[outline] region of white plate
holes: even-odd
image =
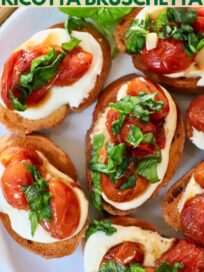
[[[83,260],[82,251],[80,246],[72,256],[59,259],[49,260],[45,260],[38,256],[27,251],[19,246],[6,232],[1,223],[0,228],[0,272],[79,272],[83,272]],[[56,23],[64,21],[66,17],[55,8],[19,8],[6,22],[0,29],[0,50],[1,54],[0,61],[0,67],[2,67],[5,60],[14,49],[36,32]],[[70,114],[63,123],[56,128],[43,131],[55,142],[70,155],[76,167],[81,183],[86,192],[85,163],[85,134],[90,125],[94,105],[93,105],[81,113]],[[154,224],[160,230],[161,234],[168,236],[180,234],[174,232],[164,221],[161,216],[161,201],[166,190],[162,190],[156,200],[151,200],[137,210],[134,214]],[[204,154],[188,142],[185,147],[185,152],[182,158],[181,164],[174,177],[169,185],[170,186],[189,169],[202,159]],[[123,75],[135,72],[129,56],[119,54],[113,62],[111,71],[106,84]],[[185,111],[192,97],[174,95],[183,112]],[[0,137],[9,133],[3,126],[0,126]]]

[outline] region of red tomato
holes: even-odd
[[[124,202],[128,200],[130,200],[134,198],[146,190],[149,184],[147,180],[142,177],[138,177],[136,181],[135,185],[133,188],[122,190],[118,188],[123,184],[123,183],[126,179],[134,173],[135,169],[134,163],[133,162],[127,171],[125,176],[116,184],[107,176],[102,174],[101,177],[101,184],[103,193],[111,200],[117,202]]]
[[[113,141],[117,143],[118,142],[118,138],[117,136],[113,134],[112,129],[112,122],[116,121],[117,119],[118,121],[118,116],[119,116],[117,111],[110,109],[107,114],[106,123],[106,127]]]
[[[146,50],[146,48],[143,49],[142,54],[142,60],[145,66],[150,70],[156,73],[163,74],[167,74],[174,73],[185,70],[192,62],[192,58],[187,55],[185,51],[183,43],[174,39],[159,39],[158,43],[156,48],[151,50]]]
[[[202,194],[194,197],[188,200],[185,204],[182,211],[181,216],[182,227],[184,235],[189,239],[194,242],[199,244],[204,247],[204,194]]]
[[[164,91],[162,90],[160,86],[157,86],[148,80],[144,78],[140,77],[138,77],[129,82],[128,87],[128,94],[134,96],[136,96],[140,94],[138,93],[145,92],[150,94],[155,93],[157,93],[157,96],[155,98],[156,101],[163,101],[164,103],[164,105],[160,112],[155,112],[151,117],[152,120],[156,120],[165,119],[169,111],[169,105],[168,100],[165,95]]]
[[[196,168],[194,172],[194,176],[197,183],[199,183],[199,184],[203,189],[204,187],[204,162],[203,162],[199,164]]]
[[[175,264],[176,262],[180,262],[184,264],[184,268],[178,271],[182,272],[203,272],[204,266],[204,253],[203,249],[197,247],[192,243],[189,242],[185,240],[180,240],[167,251],[157,262],[157,264],[160,264],[168,260],[171,264]]]
[[[187,111],[187,118],[190,125],[200,131],[203,131],[204,133],[204,95],[200,95],[193,99],[190,104]]]
[[[132,263],[139,263],[139,264],[143,263],[144,259],[144,253],[141,247],[138,243],[130,242],[125,242],[123,243],[118,245],[110,249],[103,258],[102,263],[102,264],[107,262],[109,260],[113,260],[118,262],[126,266],[127,266]]]
[[[10,205],[15,208],[27,210],[29,208],[24,194],[22,190],[22,186],[31,185],[33,182],[33,178],[30,172],[28,171],[23,163],[19,161],[15,160],[8,165],[5,170],[2,177],[2,182],[1,184],[3,193],[5,198]],[[30,160],[25,161],[24,159],[24,162],[31,163]]]
[[[72,52],[68,53],[68,54],[61,63],[59,69],[57,78],[54,85],[59,86],[65,86],[70,85],[77,81],[79,79],[87,72],[91,65],[93,60],[93,55],[90,53],[83,51],[79,48],[75,48]]]
[[[204,8],[198,7],[194,7],[194,8],[197,12],[198,16],[204,17]]]
[[[42,161],[38,155],[34,150],[30,150],[20,147],[8,147],[0,156],[0,161],[4,164],[2,165],[6,166],[14,161],[16,161],[20,162],[26,160],[30,160],[33,164],[37,165],[41,165],[42,163]]]
[[[201,33],[203,33],[204,31],[204,17],[198,16],[196,20],[193,25],[195,31]]]
[[[49,232],[51,236],[52,236],[58,239],[64,239],[72,235],[75,231],[79,223],[80,217],[80,205],[78,200],[75,194],[71,188],[67,185],[62,182],[55,180],[49,181],[49,189],[52,195],[51,203],[52,213],[52,218],[51,222],[42,222],[41,224],[45,230]]]

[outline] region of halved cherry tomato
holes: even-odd
[[[197,130],[202,131],[204,132],[204,95],[200,95],[193,99],[190,104],[187,111],[187,117],[188,121],[192,127],[196,128]]]
[[[199,8],[201,7],[195,8],[197,7],[193,8],[196,10],[198,15],[196,19],[196,20],[193,25],[195,30],[195,31],[200,33],[201,31],[201,33],[204,32],[204,8]]]
[[[118,202],[124,202],[128,200],[130,200],[134,198],[145,191],[147,188],[149,184],[147,180],[142,177],[137,177],[137,179],[134,187],[133,188],[121,190],[119,188],[127,178],[131,176],[135,171],[135,167],[133,162],[132,164],[130,164],[129,168],[126,172],[125,176],[116,184],[106,175],[101,174],[101,184],[103,193],[107,196],[107,198],[113,201]]]
[[[136,263],[140,264],[143,263],[144,259],[144,253],[141,246],[137,243],[131,242],[125,242],[123,243],[118,245],[110,249],[103,258],[102,263],[102,264],[107,262],[109,260],[113,260],[118,262],[126,266],[132,263]]]
[[[203,162],[199,164],[198,165],[195,170],[194,172],[194,176],[197,183],[203,188],[204,188],[204,162]]]
[[[72,235],[75,231],[79,223],[80,217],[80,205],[76,195],[70,187],[62,182],[55,180],[51,180],[49,183],[49,189],[52,196],[51,202],[52,214],[52,218],[51,222],[42,222],[41,224],[44,229],[50,233],[50,235],[58,239],[64,239]]]
[[[138,147],[134,148],[132,148],[127,151],[128,157],[134,157],[138,159],[139,160],[143,159],[145,156],[150,155],[154,155],[156,150],[156,146],[154,144],[148,143],[141,143]]]
[[[174,39],[159,39],[156,49],[148,50],[145,48],[143,49],[142,54],[142,60],[145,66],[150,70],[157,73],[162,74],[167,74],[174,73],[185,70],[192,62],[192,58],[188,56],[186,52],[185,51],[183,43]]]
[[[5,198],[10,205],[15,208],[27,210],[28,209],[28,205],[24,194],[22,190],[22,186],[24,186],[31,185],[33,182],[33,178],[31,174],[26,168],[24,164],[25,163],[31,164],[31,160],[24,160],[23,162],[16,160],[7,165],[2,177],[1,184],[2,190]]]
[[[165,118],[169,111],[169,105],[168,100],[164,92],[161,88],[160,86],[157,86],[145,78],[137,77],[136,78],[129,82],[128,85],[128,95],[136,96],[143,92],[150,94],[157,93],[157,95],[155,98],[156,101],[163,101],[164,105],[160,112],[155,112],[155,113],[151,115],[151,119],[154,120],[166,119]]]
[[[204,194],[200,195],[198,195],[190,199],[186,202],[184,206],[181,214],[181,218],[182,228],[185,236],[192,241],[204,247]]]
[[[29,160],[33,163],[32,164],[38,165],[42,164],[42,161],[38,154],[33,150],[29,150],[22,147],[17,146],[15,147],[10,147],[0,154],[0,160],[5,167],[9,164],[15,161],[19,161],[20,162],[25,160]]]
[[[157,264],[160,264],[168,260],[171,264],[176,264],[174,263],[179,262],[183,263],[184,267],[180,270],[178,271],[185,272],[203,272],[204,266],[204,253],[203,249],[196,246],[196,245],[185,240],[181,240],[176,242],[176,244],[171,247],[157,262]]]
[[[118,120],[119,115],[117,111],[110,109],[107,114],[106,121],[106,127],[108,131],[110,136],[111,136],[112,140],[117,143],[118,142],[118,138],[117,136],[113,134],[112,129],[112,123],[117,120]]]
[[[67,55],[61,63],[59,68],[58,75],[54,84],[54,85],[59,86],[67,86],[72,84],[82,77],[88,70],[90,67],[92,63],[93,59],[93,55],[79,48],[76,48]]]

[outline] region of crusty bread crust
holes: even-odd
[[[132,55],[132,60],[135,67],[137,69],[143,72],[148,78],[154,82],[160,83],[165,87],[166,87],[170,90],[178,93],[191,94],[198,94],[203,92],[203,87],[197,85],[199,78],[183,78],[185,77],[177,78],[170,78],[153,72],[147,69],[143,63],[142,59],[141,54],[136,54]],[[132,12],[122,19],[118,24],[116,28],[115,35],[116,44],[119,50],[124,53],[125,51],[125,46],[126,40],[124,39],[124,35],[130,26],[132,22],[136,16],[141,10],[141,8],[135,8]]]
[[[176,230],[181,230],[182,228],[181,224],[180,215],[178,208],[179,201],[180,201],[184,191],[194,171],[194,169],[193,169],[189,171],[174,184],[166,194],[162,205],[162,213],[164,218],[166,222],[170,225]]]
[[[90,137],[96,121],[101,113],[108,107],[109,103],[115,101],[117,96],[118,91],[122,85],[136,77],[135,73],[130,75],[127,75],[117,80],[112,83],[107,87],[105,89],[101,94],[93,114],[92,124],[86,135],[86,160],[87,178],[88,188],[91,193],[92,189],[92,180],[90,174],[89,168],[89,164],[91,153],[92,145],[91,147]],[[162,183],[158,187],[152,195],[151,198],[156,197],[158,193],[161,188],[167,185],[177,168],[180,161],[184,146],[185,138],[185,132],[183,120],[182,115],[178,107],[177,108],[177,115],[178,115],[176,131],[171,145],[170,152],[169,157],[170,155],[169,164],[165,176]],[[107,203],[103,200],[103,206],[106,211],[111,214],[116,215],[123,216],[129,214],[133,209],[125,211],[120,210]]]
[[[82,101],[78,108],[70,108],[68,104],[61,107],[57,110],[48,116],[48,117],[36,120],[30,120],[26,118],[21,117],[19,114],[4,107],[0,103],[0,120],[7,128],[9,130],[16,134],[21,135],[28,134],[34,131],[37,131],[41,129],[45,129],[56,126],[63,121],[67,114],[72,111],[81,111],[90,105],[95,100],[102,89],[106,78],[110,69],[111,63],[110,47],[107,41],[102,34],[97,31],[93,26],[87,23],[80,31],[84,32],[88,32],[94,36],[94,37],[100,45],[102,49],[103,55],[103,65],[102,69],[101,74],[97,76],[96,82],[94,88],[90,91],[89,96]],[[54,25],[59,27],[63,27],[63,23],[58,25]]]
[[[41,135],[31,135],[22,137],[8,136],[3,138],[0,143],[0,152],[10,146],[21,146],[27,149],[34,149],[39,151],[43,153],[51,163],[58,169],[64,173],[70,176],[72,179],[77,180],[77,176],[75,168],[68,155],[46,137]],[[73,253],[79,244],[81,239],[84,237],[87,228],[88,220],[87,221],[80,232],[76,235],[69,239],[63,240],[58,242],[50,243],[43,243],[35,242],[25,239],[19,235],[12,229],[9,217],[6,214],[0,213],[0,218],[3,224],[8,232],[13,238],[13,239],[23,247],[45,258],[57,258],[69,255]]]

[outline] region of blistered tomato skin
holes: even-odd
[[[126,266],[130,265],[131,263],[135,263],[142,264],[144,260],[144,253],[141,247],[138,243],[130,242],[125,242],[123,243],[118,245],[112,248],[107,252],[102,261],[102,264],[108,262],[106,261],[112,260],[116,261]]]
[[[187,119],[190,125],[200,131],[204,132],[204,95],[200,95],[193,99],[190,104],[187,111]]]
[[[4,196],[7,201],[12,207],[20,209],[27,210],[28,209],[28,205],[24,194],[22,190],[22,186],[28,186],[32,184],[33,182],[33,178],[29,171],[25,167],[24,163],[29,163],[30,165],[30,160],[24,160],[24,162],[16,161],[11,162],[6,168],[3,174],[1,181],[1,185]]]
[[[142,60],[145,66],[150,70],[156,73],[163,74],[169,74],[179,72],[184,70],[192,63],[193,59],[186,54],[183,42],[175,40],[176,39],[159,39],[158,43],[156,48],[151,50],[146,50],[146,48],[143,49],[142,54]]]
[[[184,234],[187,238],[195,243],[200,245],[204,247],[204,194],[202,194],[194,197],[188,200],[185,204],[182,211],[181,216],[182,229]]]
[[[52,218],[51,222],[42,222],[41,224],[44,229],[49,232],[51,236],[57,239],[65,239],[71,236],[75,231],[79,223],[80,219],[80,205],[78,200],[75,194],[71,188],[67,185],[62,182],[55,180],[50,180],[49,183],[49,190],[52,195],[51,204],[52,214]]]
[[[204,162],[201,163],[197,165],[195,170],[194,172],[194,176],[197,183],[203,188],[204,188]]]
[[[203,249],[198,247],[194,244],[185,240],[180,240],[175,243],[157,262],[157,264],[160,264],[166,261],[170,262],[172,265],[178,262],[179,262],[183,263],[184,267],[178,272],[203,272],[204,270],[204,253]]]

